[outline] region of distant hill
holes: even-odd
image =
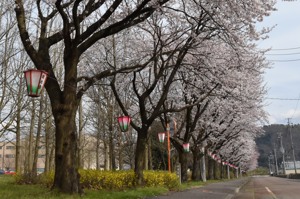
[[[293,161],[291,142],[289,130],[288,125],[276,124],[271,125],[262,127],[265,131],[264,135],[256,139],[257,148],[260,155],[258,161],[258,165],[262,167],[268,167],[268,158],[270,157],[271,163],[275,161],[275,150],[276,152],[278,166],[282,161],[282,154],[280,151],[280,132],[282,136],[282,143],[285,150],[285,161]],[[296,160],[300,161],[300,125],[293,125],[290,129],[292,136],[295,153]]]

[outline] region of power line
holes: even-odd
[[[273,49],[272,48],[269,50],[274,51],[280,51],[289,50],[293,50],[300,49],[300,45],[299,47],[287,48]]]
[[[291,59],[289,60],[269,60],[267,61],[276,62],[289,62],[300,61],[300,59]]]
[[[296,50],[300,49],[300,46],[296,47],[284,48],[271,48],[273,47],[266,48],[258,48],[262,50],[273,51],[283,51]]]
[[[297,53],[272,53],[268,54],[270,53],[264,55],[266,55],[271,56],[269,55],[274,56],[280,56],[285,55],[283,56],[288,55],[295,55],[300,54],[300,52],[295,52]]]
[[[300,98],[275,98],[269,97],[271,98],[264,98],[267,99],[272,100],[276,100],[289,101],[299,101],[300,99]]]

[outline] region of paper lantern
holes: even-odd
[[[28,96],[33,97],[39,97],[43,89],[47,79],[48,75],[48,74],[46,71],[34,69],[30,69],[26,71],[24,71],[24,73],[26,81]]]
[[[183,147],[184,152],[189,152],[190,148],[189,150],[189,143],[185,143],[184,142]]]
[[[159,142],[162,143],[164,142],[165,136],[165,132],[160,132],[162,133],[158,133]]]
[[[120,116],[119,118],[118,116],[118,121],[120,128],[122,132],[127,132],[128,130],[128,129],[131,119],[129,116]]]

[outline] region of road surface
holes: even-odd
[[[249,180],[249,178],[243,178],[241,179],[233,180],[210,184],[203,187],[186,190],[179,192],[171,192],[166,195],[154,197],[150,198],[152,199],[229,199],[233,198],[234,194],[238,192],[239,188]]]
[[[250,181],[242,187],[239,191],[233,198],[234,199],[300,199],[300,179],[292,179],[275,177],[265,176],[262,176],[258,177],[252,177]]]
[[[300,199],[300,179],[291,179],[275,177],[267,176],[255,176],[251,177],[228,181],[217,183],[210,184],[206,186],[183,191],[181,192],[171,192],[166,195],[150,198],[153,199],[217,199]]]

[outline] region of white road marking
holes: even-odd
[[[278,199],[274,193],[267,187],[265,187],[268,192],[272,195],[273,199]]]
[[[232,194],[228,194],[225,199],[232,199],[234,195]]]

